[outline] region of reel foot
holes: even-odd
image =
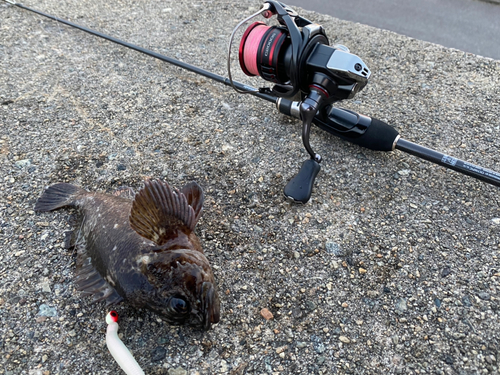
[[[296,203],[300,203],[305,204],[310,199],[315,179],[321,168],[320,164],[315,159],[307,159],[302,165],[297,175],[288,182],[284,189],[284,196]]]

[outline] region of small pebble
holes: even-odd
[[[55,307],[51,307],[45,304],[41,304],[39,307],[39,310],[38,315],[44,317],[54,317],[57,315],[57,311]]]
[[[156,362],[158,362],[162,360],[166,357],[166,350],[164,347],[158,346],[151,352],[151,361]]]
[[[187,375],[188,373],[185,369],[179,366],[180,367],[174,368],[170,368],[168,371],[168,375]]]
[[[344,336],[339,336],[339,340],[344,343],[347,344],[349,344],[351,341],[348,337]]]
[[[327,253],[332,254],[336,256],[342,256],[343,254],[343,252],[339,244],[334,242],[326,242],[325,246]]]
[[[264,319],[269,320],[273,319],[274,316],[273,315],[267,308],[263,308],[260,312],[260,313]]]
[[[315,303],[311,301],[307,301],[306,304],[307,308],[311,311],[314,311],[317,307],[317,305]]]
[[[228,372],[228,366],[227,361],[223,360],[221,360],[219,369],[220,373],[222,373],[223,374]]]
[[[22,159],[24,160],[19,160],[15,162],[15,164],[18,168],[22,168],[27,167],[31,165],[31,160],[29,159]]]
[[[279,347],[276,349],[276,353],[279,354],[285,351],[287,347],[288,346],[281,346],[283,347]]]
[[[300,307],[295,307],[297,308],[292,309],[292,316],[295,318],[301,318],[303,315],[303,313]]]
[[[451,356],[447,355],[444,358],[444,362],[449,365],[452,365],[454,362],[453,358]]]
[[[451,274],[451,269],[449,267],[445,267],[442,271],[441,273],[441,277],[445,277]]]
[[[41,285],[42,291],[45,293],[50,293],[51,291],[50,285],[48,281],[47,282],[43,282]]]
[[[397,311],[397,312],[401,313],[406,311],[407,309],[407,300],[404,298],[399,298],[396,303],[395,307]]]
[[[480,292],[479,294],[478,292],[478,297],[483,300],[489,300],[491,299],[491,295],[489,293],[485,292]]]

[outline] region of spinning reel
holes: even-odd
[[[239,46],[239,61],[242,71],[249,76],[259,76],[267,81],[276,83],[270,92],[279,97],[277,104],[280,111],[298,118],[302,120],[302,141],[311,158],[304,162],[299,172],[286,186],[284,190],[285,196],[296,202],[305,203],[310,197],[314,180],[320,169],[321,156],[312,150],[309,139],[311,124],[319,111],[337,101],[352,98],[366,86],[371,73],[365,63],[357,56],[350,53],[347,47],[340,45],[330,46],[323,27],[299,16],[296,12],[284,4],[273,0],[267,0],[261,10],[239,23],[234,30],[230,38],[228,58],[228,76],[233,84],[230,67],[231,46],[236,31],[245,23],[259,15],[269,18],[276,14],[279,26],[268,26],[262,22],[254,22],[245,30]],[[289,102],[300,92],[301,102]],[[241,90],[233,86],[237,92],[244,93],[252,93],[252,90]],[[288,105],[289,109],[279,108]],[[281,98],[289,99],[284,103]]]

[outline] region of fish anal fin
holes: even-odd
[[[137,193],[133,202],[131,212],[129,218],[131,227],[140,235],[154,242],[160,246],[182,233],[189,235],[194,229],[200,213],[203,200],[203,194],[200,188],[190,184],[185,190],[189,197],[184,194],[184,188],[181,192],[175,189],[171,189],[168,184],[158,180],[147,180],[144,187]],[[189,202],[196,204],[194,209]]]

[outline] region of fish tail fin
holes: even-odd
[[[53,185],[46,189],[36,203],[34,210],[38,212],[45,212],[54,210],[65,206],[69,206],[73,205],[77,196],[86,193],[86,191],[74,185],[66,183],[58,183]]]

